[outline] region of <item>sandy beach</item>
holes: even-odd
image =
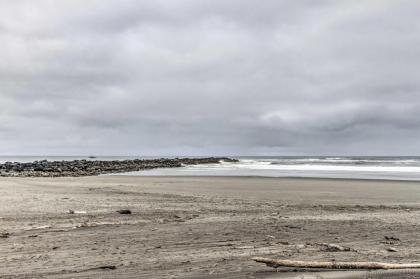
[[[297,272],[280,272],[250,260],[254,256],[301,260],[382,261],[395,263],[420,261],[420,182],[317,179],[234,177],[154,177],[100,176],[75,178],[0,178],[0,278],[280,278],[297,276]],[[343,251],[332,251],[322,243],[337,244],[350,249]],[[128,208],[133,214],[121,214],[115,211]]]

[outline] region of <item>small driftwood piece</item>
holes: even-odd
[[[323,250],[329,252],[345,252],[352,251],[352,249],[351,248],[342,246],[337,244],[323,243],[315,243],[318,245],[324,248],[323,249]]]
[[[300,261],[290,260],[272,259],[259,257],[255,257],[251,259],[257,262],[264,263],[268,266],[276,268],[280,267],[303,268],[333,269],[399,269],[420,268],[420,263],[398,264],[389,263],[373,262],[348,262],[328,261],[324,262],[318,261]]]

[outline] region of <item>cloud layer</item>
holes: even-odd
[[[420,116],[420,5],[419,1],[393,0],[345,1],[212,0],[204,1],[64,0],[14,1],[0,0],[0,155],[30,154],[165,155],[243,155],[262,154],[279,155],[330,154],[391,155],[420,155]]]

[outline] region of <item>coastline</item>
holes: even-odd
[[[166,158],[150,159],[111,160],[90,160],[54,161],[45,160],[29,162],[6,162],[0,165],[0,176],[5,177],[70,177],[93,176],[104,174],[110,174],[148,170],[160,168],[178,168],[183,166],[205,164],[218,164],[223,161],[230,162],[237,162],[237,160],[225,157],[198,157],[196,158],[176,158],[170,159]]]
[[[375,178],[357,178],[335,177],[322,177],[300,176],[275,176],[253,175],[243,175],[239,176],[229,175],[176,175],[140,175],[142,176],[136,175],[120,173],[112,173],[108,174],[98,175],[101,176],[106,176],[129,177],[137,177],[162,178],[166,177],[173,178],[186,178],[191,177],[212,179],[213,178],[226,178],[224,179],[233,178],[241,178],[248,179],[252,178],[259,179],[273,179],[286,180],[290,179],[295,180],[315,180],[338,181],[362,181],[370,182],[368,181],[377,182],[391,182],[416,183],[420,183],[420,179],[416,180],[414,179],[410,180],[402,179],[397,179]]]
[[[168,278],[172,277],[187,278],[282,278],[290,273],[281,273],[250,260],[254,256],[262,256],[304,260],[334,259],[339,260],[368,260],[394,262],[420,260],[418,232],[420,225],[420,182],[292,178],[232,177],[182,177],[91,176],[85,177],[31,178],[0,178],[0,213],[1,233],[8,233],[7,237],[0,239],[0,277],[9,278],[21,277],[40,278],[83,278],[90,277],[113,278]],[[318,243],[335,243],[352,249],[350,251],[338,252],[327,251]],[[123,215],[115,211],[128,208],[133,214]],[[398,237],[399,241],[387,241],[386,236]],[[112,265],[115,269],[100,268]],[[396,252],[387,251],[391,246]]]
[[[182,168],[161,168],[143,171],[124,173],[118,175],[159,176],[236,176],[247,177],[251,176],[260,177],[281,177],[336,178],[359,179],[386,180],[420,181],[420,161],[418,157],[411,158],[403,157],[396,157],[392,158],[384,157],[338,157],[334,158],[314,157],[269,157],[265,158],[238,158],[239,162],[223,162],[220,164],[196,165],[186,166]]]

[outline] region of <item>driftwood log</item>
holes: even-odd
[[[398,264],[389,263],[373,262],[349,262],[327,261],[324,262],[320,261],[300,261],[290,260],[272,259],[259,257],[255,257],[251,260],[262,263],[266,264],[268,266],[276,268],[279,267],[305,268],[331,269],[395,269],[399,269],[420,268],[420,263]]]

